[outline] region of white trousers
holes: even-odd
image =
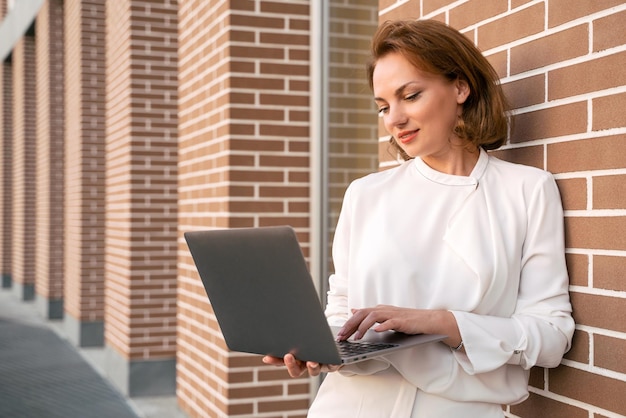
[[[392,366],[391,368],[371,375],[363,375],[345,376],[335,372],[327,375],[308,413],[308,418],[343,418],[347,417],[364,418],[503,418],[504,414],[500,405],[478,402],[458,402],[427,393],[417,389],[402,377]]]

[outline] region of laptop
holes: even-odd
[[[337,342],[335,336],[337,329],[333,330],[328,324],[294,230],[289,225],[276,227],[244,228],[188,232],[184,234],[187,243],[228,348],[232,351],[274,356],[280,358],[291,352],[297,359],[335,365],[352,363],[387,354],[396,350],[442,340],[445,335],[409,335],[391,331],[379,333],[371,330],[359,341]]]

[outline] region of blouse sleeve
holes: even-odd
[[[528,203],[526,236],[522,248],[521,269],[516,304],[513,314],[510,318],[485,315],[467,312],[453,311],[466,349],[465,353],[455,352],[456,359],[467,373],[474,374],[494,370],[505,364],[517,364],[526,369],[536,366],[547,367],[556,367],[560,362],[564,353],[569,349],[575,325],[572,318],[568,289],[569,283],[564,254],[563,212],[558,190],[552,176],[546,173],[535,189]]]
[[[341,326],[346,322],[349,317],[348,298],[348,260],[350,248],[350,218],[349,214],[350,200],[350,186],[345,194],[341,211],[336,228],[333,241],[332,252],[335,271],[329,278],[329,290],[327,294],[327,303],[325,313],[330,326]]]

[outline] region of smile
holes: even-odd
[[[403,131],[398,134],[397,138],[401,143],[406,144],[410,142],[416,137],[419,130],[418,128],[418,130],[408,131]]]

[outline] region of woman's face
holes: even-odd
[[[467,83],[459,80],[450,82],[443,77],[421,71],[413,65],[400,53],[389,53],[378,60],[373,73],[373,89],[376,103],[386,129],[396,140],[399,146],[411,157],[419,157],[433,167],[437,166],[436,160],[446,160],[451,154],[453,142],[459,145],[460,141],[453,133],[457,118],[461,114],[462,106],[469,93]]]

